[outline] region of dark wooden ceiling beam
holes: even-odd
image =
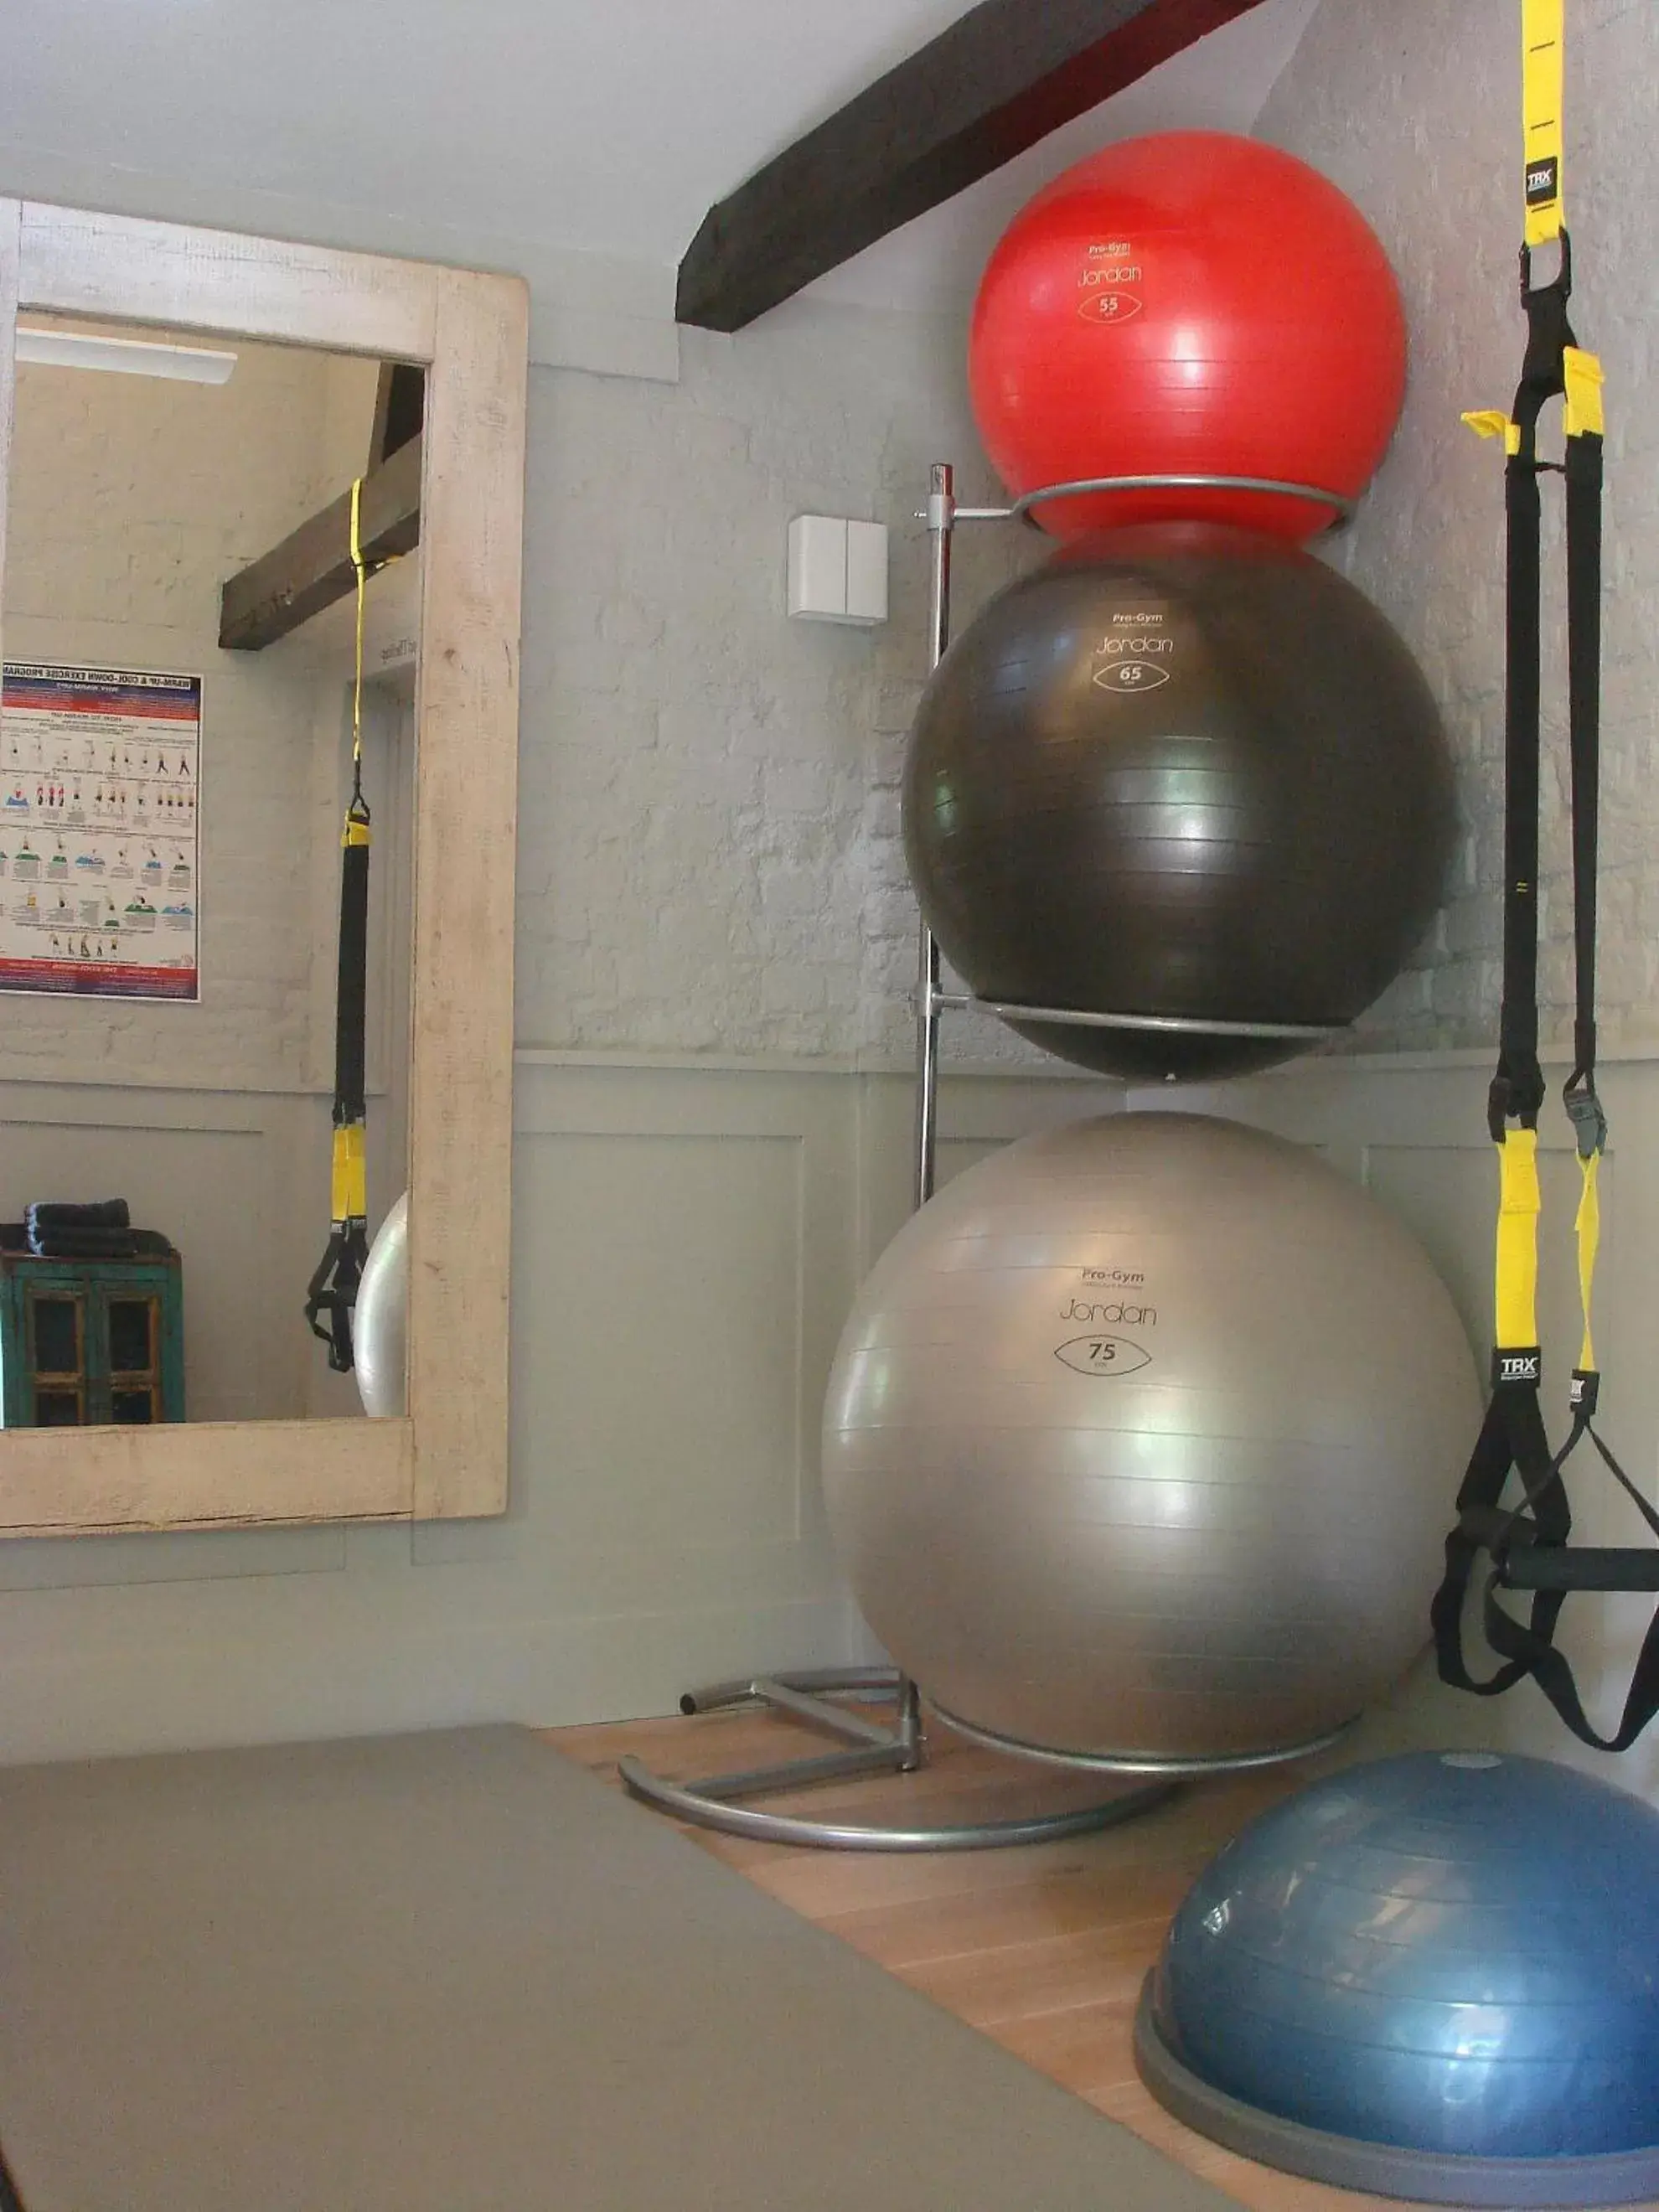
[[[679,266],[676,315],[679,323],[732,332],[912,218],[951,198],[1261,0],[979,0],[957,23],[882,77],[709,210]]]
[[[423,423],[425,372],[422,366],[386,361],[380,364],[367,466],[376,468],[420,433]]]
[[[222,588],[219,645],[227,650],[254,651],[276,641],[354,589],[356,574],[350,551],[350,495],[348,492],[313,515],[272,550],[229,579]],[[371,566],[412,550],[419,542],[422,444],[418,434],[364,477],[361,496],[360,538],[365,559]]]

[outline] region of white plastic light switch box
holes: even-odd
[[[884,525],[824,516],[801,515],[791,521],[788,536],[788,611],[790,616],[868,626],[885,622],[888,611],[887,529]]]

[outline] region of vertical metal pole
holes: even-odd
[[[927,1748],[921,1713],[920,1690],[915,1681],[902,1674],[897,1686],[898,1705],[896,1729],[899,1755],[897,1771],[908,1773],[918,1771],[925,1762]]]
[[[919,1209],[933,1195],[936,1168],[940,976],[939,948],[932,931],[924,921],[920,926],[916,998],[917,1078],[915,1117],[915,1202]],[[955,516],[954,472],[951,464],[937,463],[932,465],[927,513],[931,552],[927,647],[929,672],[937,668],[949,642],[951,543]],[[915,1771],[927,1756],[917,1685],[900,1674],[896,1729],[900,1753],[899,1771]]]
[[[920,928],[916,1000],[917,1080],[915,1195],[918,1208],[933,1195],[937,1149],[937,1101],[939,1014],[939,955],[934,936],[924,921]],[[928,644],[929,672],[939,665],[949,642],[951,548],[955,514],[954,471],[950,464],[933,464],[927,515],[931,543]]]

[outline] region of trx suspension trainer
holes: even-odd
[[[1554,1633],[1569,1592],[1659,1591],[1659,1549],[1574,1547],[1564,1468],[1585,1437],[1658,1538],[1659,1516],[1631,1481],[1594,1425],[1600,1384],[1589,1318],[1599,1234],[1599,1173],[1608,1128],[1595,1087],[1595,990],[1602,452],[1601,368],[1577,345],[1568,315],[1573,258],[1561,206],[1563,0],[1522,0],[1526,222],[1519,265],[1528,341],[1512,416],[1489,411],[1463,418],[1483,435],[1502,435],[1506,451],[1507,586],[1504,977],[1498,1056],[1487,1108],[1501,1175],[1495,1266],[1496,1316],[1490,1405],[1458,1496],[1456,1525],[1446,1540],[1446,1571],[1431,1613],[1441,1678],[1480,1696],[1497,1696],[1529,1675],[1577,1738],[1603,1751],[1627,1749],[1659,1709],[1659,1613],[1648,1629],[1618,1728],[1605,1737],[1590,1723]],[[1552,1451],[1540,1402],[1542,1369],[1536,1310],[1540,1193],[1536,1147],[1546,1087],[1538,1054],[1537,963],[1540,772],[1540,477],[1565,477],[1569,717],[1575,952],[1574,1067],[1562,1091],[1583,1176],[1576,1225],[1583,1338],[1569,1389],[1570,1431],[1559,1449]],[[1468,1672],[1462,1636],[1465,1601],[1481,1553],[1490,1560],[1482,1594],[1485,1637],[1501,1664],[1481,1681]],[[1564,399],[1565,459],[1540,460],[1536,440],[1541,410],[1555,397]],[[1559,269],[1553,282],[1534,284],[1532,252],[1558,241]],[[1529,1595],[1524,1620],[1503,1601],[1505,1592]],[[1503,1501],[1512,1475],[1522,1494],[1512,1505]]]
[[[311,1331],[328,1346],[331,1369],[349,1373],[354,1367],[352,1314],[368,1249],[367,1234],[365,1051],[368,901],[371,815],[362,791],[362,720],[366,571],[360,532],[361,478],[352,483],[349,543],[356,592],[353,733],[353,784],[343,821],[338,939],[331,1224],[327,1246],[308,1286],[305,1311]]]

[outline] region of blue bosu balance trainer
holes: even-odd
[[[1476,1751],[1413,1753],[1338,1773],[1258,1817],[1211,1863],[1176,1915],[1158,1966],[1147,1978],[1136,2023],[1136,2059],[1152,2091],[1176,2116],[1210,2136],[1262,2161],[1350,2188],[1468,2206],[1606,2205],[1659,2196],[1659,1813],[1614,1787],[1551,1762]]]

